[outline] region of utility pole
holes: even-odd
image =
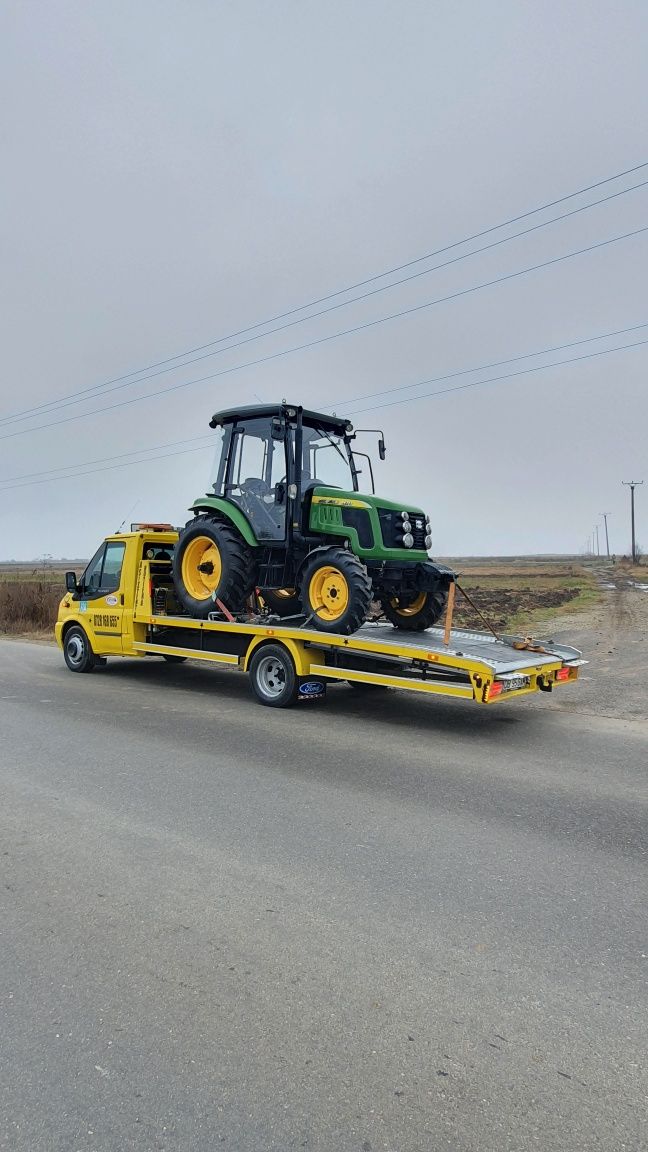
[[[595,530],[596,550],[596,556],[600,555],[598,525],[595,525],[594,532]]]
[[[632,560],[635,564],[637,559],[636,554],[635,520],[635,510],[634,497],[635,487],[643,485],[644,481],[633,481],[627,482],[622,482],[623,485],[630,487],[631,495],[631,525],[632,547]]]
[[[607,558],[609,559],[610,557],[609,539],[608,532],[607,518],[610,513],[599,513],[604,520],[605,527],[606,547]]]

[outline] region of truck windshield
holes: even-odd
[[[347,491],[356,489],[350,451],[343,437],[326,429],[303,426],[303,441],[302,490],[314,485],[334,487]]]

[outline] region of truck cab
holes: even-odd
[[[127,653],[132,656],[136,627],[134,620],[137,598],[135,593],[145,560],[150,580],[170,598],[173,593],[171,563],[179,533],[170,525],[133,525],[131,532],[117,533],[105,538],[79,578],[74,572],[66,573],[66,593],[60,604],[55,630],[56,641],[72,659],[83,660],[84,634],[91,652],[98,658]],[[83,635],[78,635],[75,643],[65,647],[66,638],[72,628],[80,629]]]

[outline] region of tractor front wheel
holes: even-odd
[[[381,605],[385,616],[396,628],[408,631],[422,631],[432,626],[442,617],[447,601],[447,591],[429,592],[419,592],[414,598],[397,597],[381,598]]]
[[[318,629],[327,632],[349,634],[356,631],[366,621],[372,600],[372,585],[364,565],[352,552],[338,548],[330,548],[314,554],[304,567],[301,588],[301,596],[304,613],[312,617],[313,622]]]
[[[202,515],[189,522],[180,534],[173,556],[173,578],[177,596],[186,612],[195,617],[206,618],[211,611],[217,610],[216,599],[221,600],[231,613],[239,610],[256,583],[252,551],[232,524],[213,517]]]

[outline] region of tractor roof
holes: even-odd
[[[352,431],[352,424],[346,418],[305,409],[298,405],[291,405],[286,402],[280,403],[242,406],[225,410],[215,414],[209,422],[212,428],[242,420],[283,416],[291,420],[301,413],[303,422],[308,425],[313,425],[342,434]]]

